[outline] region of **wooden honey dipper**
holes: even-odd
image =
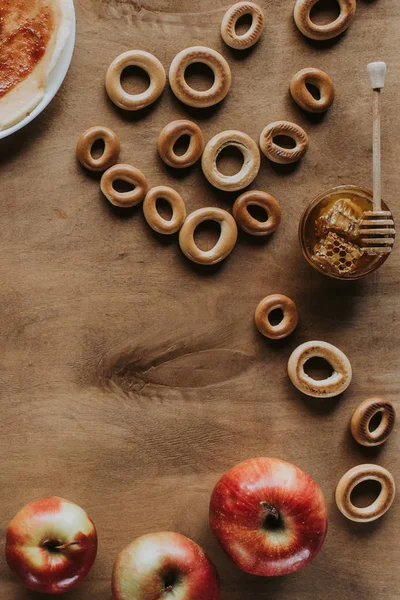
[[[364,212],[359,231],[361,247],[367,254],[387,254],[391,252],[394,241],[396,231],[391,212],[382,210],[381,193],[381,130],[380,126],[381,120],[381,91],[384,87],[386,72],[386,64],[383,62],[374,62],[367,65],[367,69],[370,75],[371,86],[373,91],[373,210]]]

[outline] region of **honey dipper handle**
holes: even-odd
[[[386,72],[386,64],[383,62],[375,62],[368,65],[367,69],[370,75],[371,85],[373,92],[373,197],[374,211],[382,211],[381,196],[381,91],[384,87]]]
[[[374,90],[373,115],[373,197],[374,211],[382,211],[381,198],[381,120],[380,116],[381,112],[381,92],[378,88]]]

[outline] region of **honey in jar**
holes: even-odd
[[[377,254],[369,253],[361,247],[359,231],[364,212],[373,210],[372,193],[356,186],[339,186],[325,192],[312,201],[305,211],[300,222],[299,232],[301,246],[305,257],[310,264],[320,272],[332,277],[342,279],[354,279],[364,276],[380,267],[387,260],[388,254]],[[382,210],[389,210],[383,201]]]

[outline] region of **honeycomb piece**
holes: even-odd
[[[356,269],[358,261],[363,254],[359,247],[347,241],[343,238],[335,233],[329,232],[327,236],[318,242],[314,248],[314,253],[313,260],[340,276],[351,273]]]
[[[318,218],[316,224],[316,237],[321,238],[326,237],[329,232],[334,232],[348,240],[355,240],[358,236],[358,231],[361,218],[362,220],[363,211],[353,200],[346,198],[342,198],[334,203],[328,212]]]

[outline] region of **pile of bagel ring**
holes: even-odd
[[[233,217],[228,211],[214,207],[202,208],[187,216],[184,201],[178,192],[170,187],[160,185],[149,190],[146,177],[139,169],[127,164],[118,164],[120,143],[117,135],[107,127],[97,126],[86,130],[78,140],[77,157],[85,168],[96,171],[104,171],[100,184],[103,194],[115,206],[127,208],[143,202],[144,215],[149,225],[160,234],[170,235],[179,232],[179,244],[184,254],[195,263],[206,265],[216,264],[226,258],[234,248],[238,235],[238,226],[250,235],[265,236],[275,232],[281,222],[281,208],[276,198],[264,191],[252,190],[242,193],[233,204]],[[157,145],[160,157],[168,165],[176,169],[188,168],[200,160],[204,176],[217,189],[233,192],[245,189],[257,176],[261,164],[259,147],[250,136],[241,131],[231,130],[220,132],[205,144],[203,133],[198,125],[187,119],[180,119],[167,124],[160,133]],[[177,53],[170,66],[169,81],[172,91],[183,104],[201,109],[215,105],[223,100],[231,88],[231,72],[228,62],[216,50],[202,46],[194,46]],[[140,110],[155,102],[161,95],[166,85],[166,73],[160,61],[151,53],[141,50],[130,50],[117,57],[108,68],[105,80],[106,91],[112,102],[121,109],[129,111]],[[298,161],[306,154],[309,144],[308,134],[298,125],[287,120],[268,124],[260,134],[259,146],[263,154],[270,160],[279,164],[290,164]],[[264,13],[256,3],[243,1],[232,6],[226,13],[221,24],[221,35],[226,44],[235,49],[248,49],[260,39],[265,25]],[[293,99],[303,110],[314,113],[326,111],[334,101],[334,87],[331,78],[321,70],[311,68],[302,70],[291,79],[290,88]],[[203,63],[211,69],[214,75],[214,84],[207,90],[196,90],[188,85],[185,76],[186,68],[193,63]],[[122,73],[129,66],[139,67],[149,75],[150,86],[143,93],[131,94],[123,89],[121,82]],[[201,250],[195,242],[193,233],[201,222],[210,220],[219,223],[221,228],[219,240],[211,250]],[[244,157],[240,171],[233,175],[225,175],[218,169],[217,160],[221,152],[228,147],[236,147]],[[245,15],[250,15],[252,20],[249,29],[240,36],[236,30],[237,21]],[[172,219],[163,218],[156,207],[159,199],[165,200],[171,207]],[[175,144],[184,136],[189,138],[189,144],[183,155],[175,153]],[[248,209],[258,205],[266,214],[267,220],[261,221],[253,217]],[[93,145],[100,140],[104,142],[104,152],[96,159],[92,154]],[[114,185],[120,179],[135,188],[127,192],[118,192]],[[279,135],[293,140],[293,147],[285,148],[278,143]],[[319,98],[314,97],[310,90],[310,84],[319,90]]]
[[[263,236],[276,232],[281,220],[281,209],[277,199],[264,191],[252,190],[240,194],[233,206],[233,215],[217,207],[200,208],[187,216],[184,201],[178,192],[170,187],[159,185],[149,190],[146,177],[139,169],[127,164],[118,164],[120,145],[119,137],[107,127],[97,126],[89,129],[80,136],[77,146],[77,158],[86,169],[103,172],[100,184],[103,194],[113,205],[124,208],[131,207],[143,202],[143,212],[148,225],[159,234],[169,235],[179,232],[179,244],[184,254],[195,263],[209,265],[218,263],[227,257],[235,246],[239,227],[250,235]],[[257,143],[246,133],[235,130],[222,131],[205,144],[203,132],[198,125],[186,118],[168,123],[160,132],[157,145],[160,158],[173,169],[188,168],[200,160],[204,176],[216,189],[233,192],[243,190],[255,179],[260,168],[260,153]],[[174,95],[185,105],[202,109],[222,102],[231,87],[231,70],[225,58],[215,50],[204,46],[195,46],[178,52],[170,65],[169,82]],[[352,380],[352,368],[349,360],[343,352],[328,342],[312,341],[300,345],[291,355],[288,362],[288,374],[293,385],[304,394],[318,398],[334,397],[346,390]],[[105,83],[107,93],[112,102],[123,110],[138,111],[152,104],[161,96],[166,84],[166,73],[160,61],[147,51],[132,50],[123,53],[113,61],[107,71]],[[350,469],[341,479],[336,490],[337,507],[346,517],[354,521],[367,522],[381,517],[392,504],[395,492],[394,480],[389,471],[377,465],[365,464]],[[381,397],[364,400],[356,409],[351,420],[351,431],[356,441],[364,446],[376,446],[385,442],[393,431],[396,416],[393,404]],[[309,146],[308,134],[299,126],[289,121],[278,121],[265,126],[259,138],[259,148],[268,159],[279,164],[289,164],[301,160]],[[265,22],[263,10],[253,2],[242,1],[235,4],[226,12],[221,24],[221,35],[226,44],[237,51],[251,48],[261,38]],[[335,94],[332,79],[320,69],[306,68],[295,74],[289,84],[293,100],[305,111],[317,114],[328,110],[334,101]],[[270,339],[283,339],[293,332],[298,322],[297,307],[291,299],[281,294],[274,294],[262,299],[255,312],[255,323],[261,334]],[[309,14],[318,0],[297,0],[294,11],[295,24],[305,36],[315,40],[327,40],[342,34],[354,19],[357,0],[338,0],[341,14],[330,24],[316,25]],[[122,72],[131,65],[144,69],[150,79],[150,86],[141,94],[128,94],[121,85]],[[200,91],[189,86],[185,77],[187,67],[194,63],[204,63],[214,73],[214,83],[208,90]],[[372,479],[381,483],[381,492],[374,503],[365,508],[356,507],[351,499],[352,490],[363,481]],[[212,250],[200,250],[194,239],[195,230],[201,222],[211,220],[220,223],[220,237]],[[243,155],[243,166],[235,175],[225,175],[217,167],[218,155],[227,147],[236,147]],[[315,379],[305,371],[305,364],[312,358],[323,358],[332,366],[332,373],[323,380]],[[167,201],[173,213],[170,219],[162,218],[156,202],[161,199]],[[241,36],[236,29],[239,18],[251,15],[251,26]],[[258,221],[248,212],[251,206],[261,207],[267,214],[267,221]],[[184,135],[190,139],[183,155],[175,153],[175,145]],[[95,158],[92,153],[93,145],[100,140],[105,144],[102,156]],[[117,191],[113,185],[119,180],[127,182],[134,189],[124,192]],[[278,136],[292,138],[294,148],[285,148],[277,143]],[[272,324],[270,317],[273,311],[281,311],[281,318],[277,324]],[[381,415],[380,423],[372,432],[370,425],[375,415]],[[310,85],[318,89],[317,97],[311,92]]]

